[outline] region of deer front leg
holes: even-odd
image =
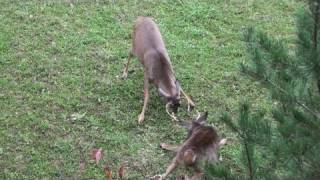
[[[147,77],[145,73],[144,80],[144,102],[142,110],[139,116],[138,123],[140,124],[144,121],[145,113],[149,99],[149,82]]]
[[[188,104],[188,111],[191,111],[195,106],[195,104],[191,98],[185,93],[181,87],[180,86],[180,90],[182,94],[186,97]]]
[[[127,78],[128,74],[128,68],[130,61],[133,56],[132,49],[129,53],[127,63],[125,64],[125,68],[123,69],[123,73],[122,78]]]

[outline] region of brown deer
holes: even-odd
[[[176,155],[164,174],[162,175],[156,175],[150,179],[165,179],[178,165],[182,164],[193,167],[195,169],[196,175],[191,178],[196,179],[201,179],[203,174],[199,168],[199,163],[206,161],[211,163],[215,163],[219,160],[218,153],[219,148],[225,144],[227,140],[225,139],[220,139],[216,131],[213,127],[209,126],[205,126],[204,124],[207,119],[208,112],[201,116],[200,115],[194,120],[190,123],[188,123],[184,126],[188,129],[188,135],[186,140],[179,146],[174,146],[162,143],[161,147],[166,150],[175,151]],[[189,178],[186,175],[185,178]]]
[[[145,113],[149,99],[149,84],[154,84],[158,91],[161,96],[165,97],[166,103],[166,109],[171,108],[174,113],[176,113],[178,108],[180,105],[180,91],[185,96],[188,102],[188,110],[194,107],[195,105],[191,98],[185,94],[175,76],[172,67],[171,62],[157,24],[149,17],[138,17],[135,22],[134,29],[132,36],[132,48],[129,54],[129,57],[124,69],[123,74],[123,78],[127,77],[130,60],[133,56],[137,56],[144,68],[144,102],[143,107],[138,119],[139,124],[143,122]]]

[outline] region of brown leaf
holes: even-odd
[[[98,164],[99,162],[102,157],[102,149],[100,148],[98,149],[93,149],[91,153],[92,157],[92,160],[93,158],[98,166]]]
[[[108,165],[105,165],[104,170],[106,178],[106,180],[112,180],[112,172]]]
[[[119,169],[118,172],[118,173],[120,180],[123,180],[124,178],[124,174],[125,172],[124,168],[124,164],[122,164]]]
[[[80,162],[79,167],[81,171],[85,170],[85,162]]]

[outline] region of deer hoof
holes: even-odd
[[[144,114],[140,114],[138,118],[138,123],[141,124],[144,120]]]
[[[124,72],[121,77],[122,79],[126,79],[128,77],[128,73],[126,72]]]
[[[161,143],[160,146],[160,148],[166,150],[168,146],[167,145],[166,143]]]
[[[188,104],[188,112],[190,112],[194,109],[195,105],[193,104]]]

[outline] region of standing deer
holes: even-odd
[[[162,143],[161,147],[166,150],[175,151],[176,155],[166,170],[165,174],[161,175],[156,175],[150,179],[159,179],[164,180],[178,165],[183,164],[187,166],[192,166],[197,174],[192,179],[201,179],[203,174],[199,168],[199,163],[205,161],[213,163],[217,162],[219,160],[218,153],[219,148],[225,144],[227,140],[219,138],[217,133],[213,127],[209,126],[205,126],[204,124],[207,119],[207,111],[204,115],[200,116],[200,115],[194,120],[192,122],[185,125],[188,130],[188,135],[186,140],[179,146],[174,146]]]
[[[189,109],[195,106],[194,102],[185,94],[175,76],[172,67],[171,62],[166,49],[159,29],[157,25],[152,18],[148,17],[138,17],[135,23],[134,27],[134,31],[132,35],[132,48],[129,54],[129,57],[124,69],[123,74],[123,78],[126,78],[128,74],[128,68],[130,60],[133,56],[137,56],[141,63],[144,67],[144,102],[143,107],[138,119],[138,122],[141,123],[144,121],[145,113],[149,99],[149,83],[154,84],[158,91],[161,96],[165,97],[166,105],[166,111],[170,107],[175,114],[180,104],[180,91],[185,96],[188,102],[188,109]]]

